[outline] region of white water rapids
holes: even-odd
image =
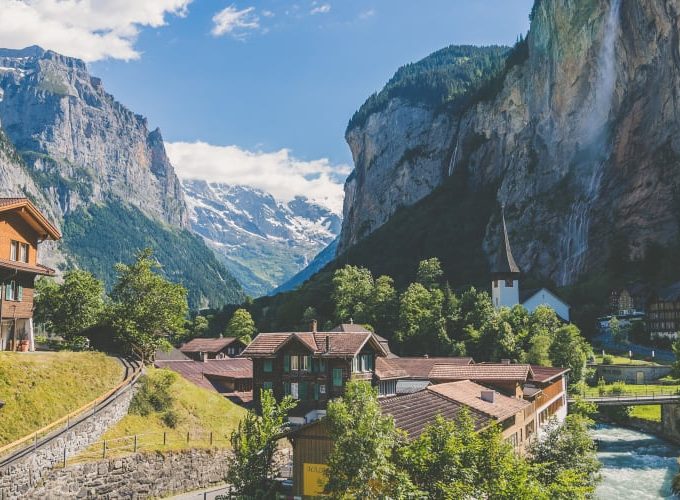
[[[675,498],[671,493],[671,482],[678,469],[677,458],[680,454],[680,448],[649,434],[608,425],[598,425],[591,433],[592,437],[598,441],[598,458],[603,464],[601,471],[603,479],[596,491],[596,499],[639,500]]]

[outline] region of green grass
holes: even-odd
[[[654,365],[658,365],[658,363],[634,358],[632,360],[627,357],[608,354],[607,353],[607,357],[613,358],[613,364],[631,365],[647,365],[649,366]],[[603,355],[595,355],[596,363],[601,365],[603,362]]]
[[[623,384],[622,389],[624,394],[632,394],[643,395],[647,394],[651,395],[654,393],[662,393],[666,394],[673,393],[680,390],[680,385],[669,385],[647,384],[636,385],[632,384]],[[598,387],[587,387],[586,392],[586,397],[596,397],[600,396]],[[613,384],[606,384],[607,389],[611,388]]]
[[[107,442],[107,457],[127,455],[135,451],[134,438],[137,434],[137,451],[158,451],[179,450],[191,448],[204,448],[210,446],[210,432],[213,432],[213,446],[228,447],[231,433],[246,414],[246,410],[212,391],[199,387],[171,371],[176,377],[169,390],[174,398],[173,409],[179,417],[178,425],[173,429],[163,423],[161,413],[153,412],[146,416],[129,414],[102,436],[101,440],[83,452],[76,460],[83,461],[101,458],[103,454],[103,440]],[[168,370],[148,368],[146,372],[150,378],[157,377]],[[166,444],[163,443],[165,433]]]
[[[76,410],[110,390],[122,381],[123,367],[116,359],[100,353],[91,352],[25,353],[0,353],[0,399],[6,403],[0,411],[0,447],[23,437]]]
[[[637,418],[655,422],[661,422],[661,405],[645,405],[643,406],[632,406],[630,416],[634,418]]]

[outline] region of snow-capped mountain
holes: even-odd
[[[255,188],[188,179],[182,181],[193,231],[202,236],[208,245],[213,248],[229,270],[235,275],[250,296],[259,296],[267,293],[286,281],[304,268],[339,235],[341,224],[341,216],[303,197],[298,197],[287,203],[276,200],[271,194]]]

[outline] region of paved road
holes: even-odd
[[[649,405],[662,404],[675,404],[680,403],[680,395],[676,394],[658,394],[660,395],[640,396],[630,395],[595,397],[588,397],[583,400],[603,406]],[[568,402],[574,401],[571,397]]]
[[[219,496],[226,500],[228,496],[227,486],[221,486],[221,487],[191,492],[171,497],[168,497],[174,500],[219,500]]]
[[[639,356],[648,357],[652,357],[652,351],[654,351],[656,361],[672,363],[676,359],[674,354],[672,351],[664,349],[650,347],[632,343],[628,344],[620,343],[615,342],[611,334],[601,334],[593,338],[593,341],[602,344],[603,348],[608,352],[616,351],[622,353],[626,353],[630,351]],[[599,352],[596,348],[595,352]]]

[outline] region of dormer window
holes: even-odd
[[[371,372],[373,369],[373,356],[370,354],[364,354],[356,356],[353,360],[353,372]]]

